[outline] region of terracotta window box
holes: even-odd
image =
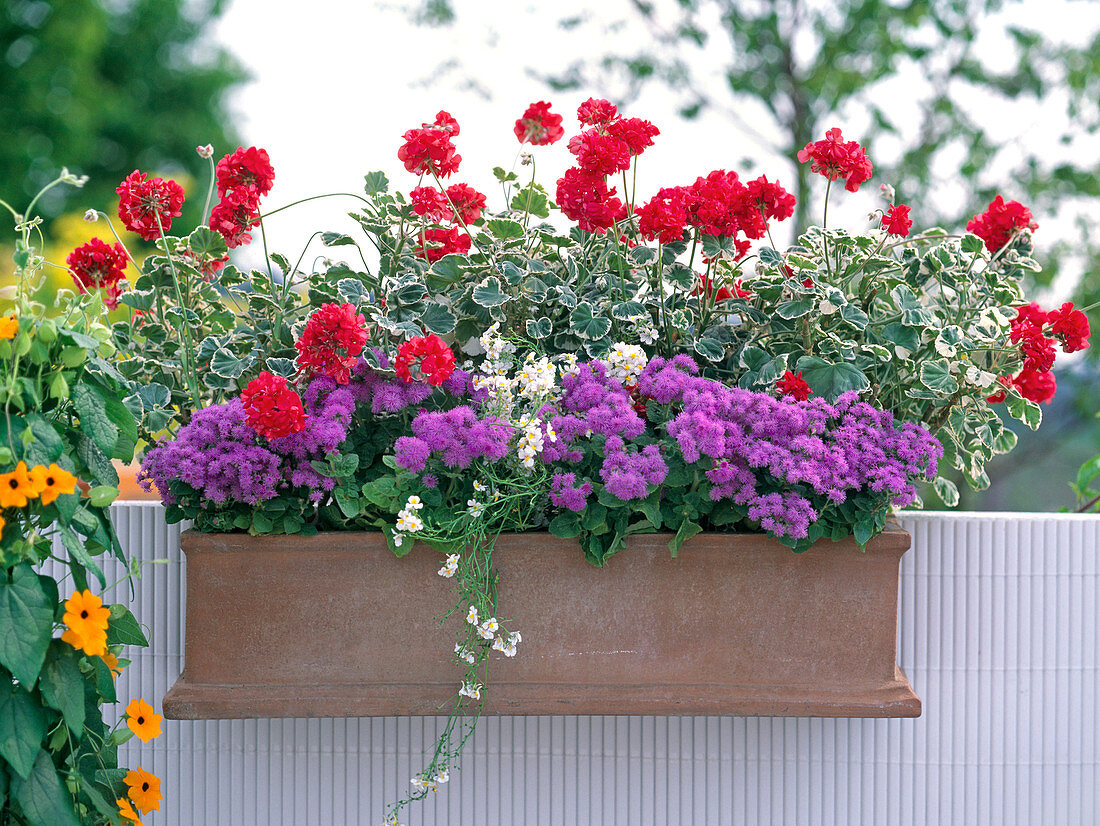
[[[852,540],[820,543],[801,556],[762,536],[702,534],[692,538],[672,560],[665,535],[637,535],[601,570],[588,565],[574,542],[543,534],[503,535],[492,556],[501,577],[498,614],[524,635],[517,658],[490,657],[485,714],[734,715],[861,717],[916,717],[922,704],[895,660],[899,563],[912,538],[894,524],[861,552]],[[441,555],[421,545],[404,558],[395,558],[377,533],[332,533],[313,537],[185,533],[181,538],[187,561],[185,669],[163,702],[170,719],[432,715],[452,700],[461,672],[451,661],[456,616],[441,628],[438,620],[454,603],[449,582],[436,575]]]

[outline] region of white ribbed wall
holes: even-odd
[[[1100,822],[1098,705],[1100,516],[922,513],[903,519],[916,544],[904,558],[901,591],[900,661],[924,703],[924,717],[915,720],[599,717],[488,718],[482,721],[458,774],[426,804],[415,804],[404,817],[408,826],[452,824],[624,824],[736,824],[922,826],[1091,826]],[[166,801],[160,812],[144,817],[145,826],[336,826],[380,823],[383,805],[404,790],[441,722],[435,718],[165,722],[165,733],[148,746],[132,740],[121,752],[123,764],[140,765],[162,777]],[[169,563],[145,568],[132,607],[149,630],[152,644],[119,679],[120,697],[143,696],[157,705],[181,669],[183,573],[176,528],[165,527],[159,506],[133,503],[115,506],[116,523],[127,553],[143,561],[168,558]]]

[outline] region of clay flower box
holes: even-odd
[[[669,556],[667,535],[635,535],[605,569],[593,569],[573,542],[544,534],[503,535],[496,542],[493,562],[501,577],[498,613],[524,632],[523,657],[491,659],[484,711],[491,714],[712,714],[852,717],[916,717],[922,704],[895,660],[899,562],[911,538],[894,523],[861,552],[852,540],[824,541],[800,555],[761,535],[700,534],[687,542],[676,559]],[[431,715],[453,700],[457,670],[450,657],[455,616],[442,628],[437,620],[455,604],[447,582],[436,576],[440,554],[422,545],[398,560],[378,533],[328,533],[313,537],[186,533],[181,538],[187,561],[185,669],[164,700],[164,714],[175,719],[325,716]]]

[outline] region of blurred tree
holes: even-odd
[[[58,186],[38,205],[42,215],[53,218],[69,208],[94,207],[110,211],[116,203],[114,188],[132,169],[176,175],[185,186],[192,181],[206,181],[208,162],[197,157],[194,146],[211,142],[219,152],[238,146],[226,105],[227,92],[247,78],[245,70],[209,35],[210,24],[223,12],[224,0],[133,0],[129,2],[82,0],[9,0],[0,6],[0,118],[6,137],[0,144],[0,197],[15,205],[23,204],[64,166],[91,177],[83,191]],[[185,206],[184,223],[199,222],[202,198],[191,197]]]

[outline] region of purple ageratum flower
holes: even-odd
[[[483,458],[493,462],[498,461],[508,455],[510,443],[515,430],[503,420],[493,414],[480,419],[471,406],[461,406],[445,411],[421,411],[412,422],[413,437],[399,437],[395,444],[395,454],[398,465],[417,473],[423,470],[431,456],[435,455],[450,469],[466,469],[477,459]]]
[[[553,504],[559,507],[564,507],[574,512],[582,512],[587,504],[587,498],[592,492],[592,485],[587,481],[580,485],[576,485],[576,477],[574,473],[555,473],[552,478],[551,482],[550,499]]]
[[[645,499],[648,495],[650,486],[660,485],[667,476],[668,468],[660,454],[659,448],[655,445],[646,446],[640,452],[630,452],[619,435],[607,438],[604,446],[605,456],[600,472],[606,490],[620,500]]]

